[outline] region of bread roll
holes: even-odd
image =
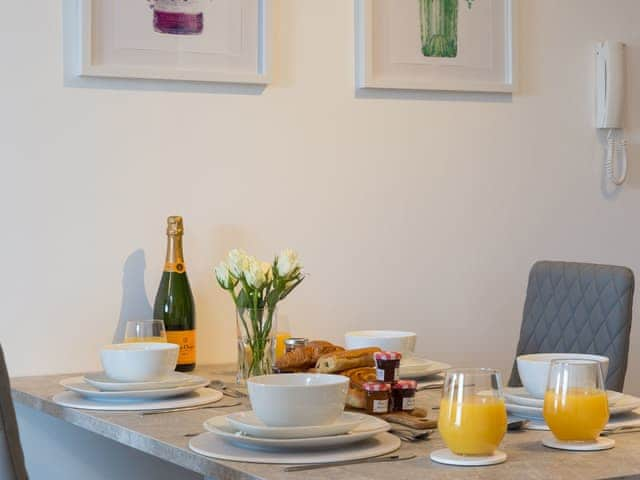
[[[324,354],[345,350],[341,347],[337,346],[325,341],[312,341],[303,347],[299,347],[292,351],[286,353],[276,360],[275,365],[276,369],[281,372],[290,371],[305,371],[310,368],[314,367],[318,359]]]
[[[347,376],[350,380],[350,386],[348,392],[346,403],[349,407],[360,409],[366,409],[366,397],[364,392],[361,387],[365,382],[376,381],[376,370],[372,367],[359,367],[340,372],[340,375]]]
[[[356,386],[350,386],[348,392],[346,401],[346,405],[353,408],[360,409],[366,409],[366,396],[364,390]]]
[[[376,347],[370,347],[327,354],[319,358],[316,364],[316,369],[321,373],[334,373],[359,367],[371,367],[375,365],[373,357],[373,353],[381,350]]]
[[[359,387],[361,388],[364,383],[376,381],[376,369],[373,367],[360,367],[347,370],[340,372],[340,376],[341,374],[350,378],[350,385],[353,387]]]

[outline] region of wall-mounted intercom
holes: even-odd
[[[608,129],[606,166],[607,176],[615,185],[621,185],[626,180],[627,172],[627,163],[626,140],[624,139],[623,124],[625,88],[625,46],[622,42],[607,41],[597,44],[595,52],[596,56],[596,128],[603,129]],[[619,154],[622,172],[618,177],[615,173],[614,161]]]

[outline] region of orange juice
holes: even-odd
[[[569,388],[564,396],[549,389],[545,395],[543,414],[546,422],[557,439],[563,441],[592,441],[596,439],[608,421],[609,415],[607,395],[604,391],[580,388]]]
[[[452,402],[445,398],[441,399],[438,429],[448,448],[454,453],[460,455],[491,455],[499,445],[506,432],[507,426],[507,415],[504,400],[491,396],[474,395],[463,399],[462,403]]]
[[[276,337],[276,344],[275,355],[276,359],[282,356],[285,352],[285,340],[291,337],[290,333],[286,332],[277,332]]]

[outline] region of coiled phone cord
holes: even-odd
[[[616,185],[621,185],[625,182],[627,175],[627,142],[624,138],[618,141],[617,138],[617,134],[615,129],[610,129],[607,136],[608,146],[606,164],[606,170],[608,178]],[[615,174],[614,158],[618,153],[621,157],[622,173],[618,178]]]

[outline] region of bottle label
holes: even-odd
[[[180,262],[173,263],[171,262],[166,262],[164,267],[164,271],[167,272],[184,273],[185,271],[185,267],[184,263]]]
[[[196,355],[195,330],[178,330],[176,331],[167,331],[167,342],[175,344],[180,347],[177,364],[181,365],[195,363]]]
[[[404,397],[402,400],[402,410],[406,411],[410,411],[415,409],[415,397],[411,396],[413,397]]]
[[[387,399],[383,400],[373,400],[372,405],[372,413],[387,413],[388,411],[388,403],[389,403]]]

